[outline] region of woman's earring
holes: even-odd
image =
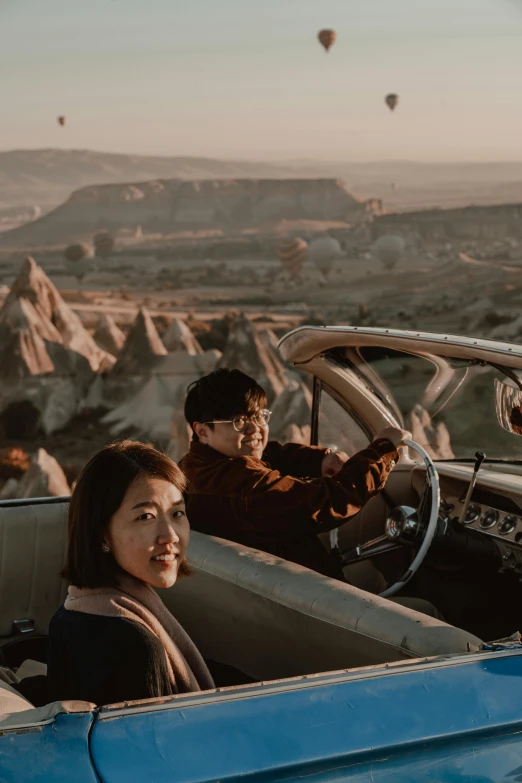
[[[102,544],[102,548],[101,546],[103,552],[106,553],[110,552],[110,548],[105,544]]]

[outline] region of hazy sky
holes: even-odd
[[[422,160],[522,160],[522,0],[0,0],[0,149],[57,146],[150,154],[272,158],[312,157],[351,160],[399,159]],[[320,27],[335,27],[339,39],[327,56],[315,39]],[[387,92],[400,93],[400,106],[392,115],[382,101]],[[55,117],[62,113],[68,116],[67,128],[58,128]]]

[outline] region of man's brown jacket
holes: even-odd
[[[192,528],[200,532],[217,536],[268,552],[335,578],[343,578],[339,565],[317,538],[317,534],[337,527],[360,510],[362,506],[382,488],[399,454],[390,441],[382,439],[374,442],[366,449],[351,457],[335,477],[321,477],[321,468],[326,449],[274,442],[268,443],[261,459],[245,456],[230,458],[199,442],[192,442],[189,453],[179,463],[188,480],[187,513]]]

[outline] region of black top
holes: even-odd
[[[74,699],[93,702],[99,706],[127,701],[172,695],[174,691],[169,679],[164,648],[158,638],[144,626],[126,619],[102,616],[67,610],[62,605],[50,622],[50,640],[48,656],[48,682],[50,701]]]

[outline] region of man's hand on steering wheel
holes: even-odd
[[[337,451],[332,453],[326,454],[322,462],[321,470],[322,476],[333,477],[340,471],[345,463],[349,458],[345,452]]]
[[[387,427],[377,434],[376,439],[380,439],[383,438],[388,440],[398,449],[404,447],[404,440],[412,440],[412,435],[408,430],[392,427]]]
[[[333,477],[338,473],[349,458],[345,452],[339,451],[326,454],[322,462],[321,472],[322,476]],[[410,432],[403,429],[392,427],[387,427],[376,436],[376,440],[383,438],[388,440],[398,449],[403,447],[403,440],[409,440],[413,437]]]

